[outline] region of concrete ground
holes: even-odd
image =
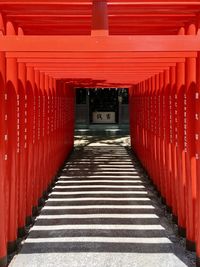
[[[89,267],[172,267],[195,266],[193,262],[194,255],[185,250],[183,242],[176,234],[176,229],[169,219],[169,213],[167,216],[151,184],[135,158],[130,155],[130,151],[125,147],[130,144],[129,136],[123,137],[103,138],[97,137],[86,138],[78,136],[75,143],[75,149],[68,162],[63,169],[57,182],[45,205],[26,239],[19,254],[15,256],[9,266],[14,267]]]

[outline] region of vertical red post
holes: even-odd
[[[8,132],[7,136],[8,142],[8,149],[7,153],[8,157],[7,162],[7,171],[6,176],[9,189],[9,198],[8,221],[8,251],[9,253],[13,252],[16,248],[17,233],[18,225],[17,213],[18,213],[18,193],[19,163],[18,130],[19,120],[18,103],[19,105],[18,92],[18,71],[16,58],[7,58],[6,63],[6,88],[8,124]],[[14,27],[11,22],[7,22],[6,29],[6,35],[15,35],[15,31]]]
[[[150,164],[150,148],[151,144],[150,135],[150,116],[151,112],[150,107],[150,87],[149,78],[146,82],[146,95],[147,101],[146,99],[147,105],[147,167],[146,167],[148,172],[149,172]]]
[[[26,87],[26,68],[25,63],[18,63],[18,84],[19,104],[20,102],[19,109],[19,114],[20,112],[19,121],[19,128],[20,132],[19,139],[20,146],[19,147],[20,151],[19,158],[19,200],[18,219],[18,236],[21,237],[25,235],[26,213],[26,205],[27,197],[26,193],[27,173],[27,156],[26,135],[27,128],[26,121]],[[18,30],[18,35],[23,35],[23,31],[20,27]]]
[[[164,79],[163,98],[163,115],[164,135],[164,156],[165,160],[164,167],[164,173],[166,185],[166,200],[167,208],[171,213],[172,209],[172,194],[171,190],[172,182],[170,179],[170,171],[169,173],[170,167],[169,159],[170,153],[170,108],[169,104],[170,84],[170,74],[169,69],[164,71]]]
[[[48,168],[48,164],[49,146],[48,148],[49,140],[49,130],[48,125],[49,121],[49,113],[48,115],[49,109],[49,82],[48,77],[45,73],[44,76],[44,188],[45,186],[44,190],[45,198],[46,198],[48,194],[47,190],[48,186]]]
[[[0,219],[0,254],[0,266],[2,267],[7,265],[7,240],[6,227],[7,221],[6,210],[7,212],[6,203],[6,180],[5,182],[6,176],[6,144],[5,140],[6,126],[6,119],[5,121],[6,112],[5,107],[6,109],[5,90],[5,77],[6,73],[5,54],[1,52],[0,55]],[[1,14],[0,15],[0,35],[3,35],[5,33],[4,28],[4,23]]]
[[[176,68],[174,67],[170,67],[170,87],[169,104],[170,110],[169,114],[170,118],[170,134],[169,155],[169,172],[171,184],[172,207],[173,221],[177,223],[178,221],[177,207],[177,203],[179,200],[177,191],[179,186],[178,182],[177,173],[177,164],[176,145],[176,141],[175,137],[177,129],[176,130],[175,111],[175,105],[176,85]]]
[[[37,214],[38,212],[38,208],[39,200],[41,196],[41,192],[40,187],[41,183],[40,176],[41,169],[40,171],[41,166],[39,160],[39,154],[40,134],[40,98],[39,100],[40,92],[40,74],[38,70],[34,70],[34,83],[35,81],[34,88],[34,97],[35,95],[34,102],[34,114],[35,122],[34,129],[35,127],[34,133],[35,131],[34,137],[35,135],[34,141],[35,141],[34,145],[35,149],[34,148],[35,158],[34,166],[35,170],[35,177],[36,181],[35,186],[35,202],[34,213]]]
[[[27,216],[26,221],[27,219],[27,224],[30,224],[32,221],[32,210],[34,203],[35,205],[34,192],[35,179],[34,160],[34,109],[34,69],[31,67],[27,67],[27,79],[26,83],[27,103],[27,153],[28,157],[27,172],[27,197],[28,195],[27,202]]]
[[[146,159],[146,150],[145,152],[146,144],[145,127],[145,81],[143,81],[142,84],[141,96],[142,98],[141,97],[142,104],[141,102],[142,114],[142,150],[143,166],[145,165]]]
[[[52,77],[49,76],[49,163],[53,157],[53,141],[52,136],[53,138],[52,126],[53,110],[54,106],[53,97],[53,81]],[[53,181],[54,173],[54,168],[53,163],[50,168],[50,177],[48,178],[52,179],[50,181],[50,186]]]
[[[185,126],[186,136],[185,142],[186,162],[186,215],[187,213],[186,220],[186,243],[187,249],[194,251],[195,249],[195,216],[196,194],[196,167],[195,144],[195,103],[196,81],[196,58],[186,58],[186,82],[185,105],[185,116],[186,122]],[[188,28],[187,35],[196,35],[196,26],[192,23]]]
[[[184,103],[185,81],[185,63],[177,63],[176,68],[176,82],[175,105],[175,130],[176,128],[175,136],[176,152],[175,152],[177,156],[177,175],[178,185],[179,185],[177,189],[178,197],[179,200],[177,209],[178,215],[178,225],[179,233],[181,236],[185,236],[186,226],[186,207],[185,190],[186,182],[185,163],[184,140]],[[182,27],[181,32],[184,33],[184,29]]]
[[[154,184],[156,184],[155,181],[153,173],[154,169],[154,159],[152,158],[153,156],[153,148],[154,150],[153,143],[153,129],[154,125],[153,116],[153,87],[152,76],[149,80],[149,97],[150,97],[149,101],[150,107],[149,105],[150,111],[150,121],[149,119],[150,126],[149,124],[150,128],[149,134],[150,136],[149,142],[150,140],[149,147],[150,151],[149,158],[149,174],[152,179]]]
[[[57,166],[55,165],[56,161],[55,152],[56,154],[55,149],[56,145],[55,138],[56,138],[55,133],[55,121],[56,111],[55,113],[56,107],[56,92],[55,81],[53,77],[50,77],[51,81],[51,87],[52,99],[51,116],[51,136],[52,152],[52,156],[54,159],[54,165],[52,166],[53,180],[55,176],[57,171]]]
[[[43,165],[43,144],[42,140],[43,120],[43,93],[41,89],[41,74],[39,71],[35,71],[35,76],[36,84],[38,92],[38,129],[37,133],[38,137],[38,162],[39,166],[38,170],[39,188],[39,194],[38,205],[41,206],[43,205],[43,170],[44,172]]]
[[[164,116],[165,118],[164,109],[164,74],[162,71],[159,75],[159,79],[160,83],[159,82],[160,92],[160,161],[161,159],[160,163],[161,185],[161,191],[162,199],[163,203],[166,203],[166,186],[165,167],[165,141]]]
[[[131,88],[130,86],[128,93],[129,91],[129,115],[130,127],[130,131],[131,145],[132,149],[134,146],[134,140],[133,136],[134,126],[134,102],[133,104],[134,99],[133,90],[134,90],[134,86],[132,86]]]
[[[143,105],[144,105],[143,109],[144,115],[143,113],[143,118],[144,134],[144,160],[143,165],[146,170],[147,166],[147,155],[146,150],[147,152],[147,90],[146,85],[147,87],[147,82],[145,79],[144,83],[143,92]]]
[[[152,142],[152,157],[153,161],[152,162],[152,175],[155,182],[156,189],[157,187],[158,189],[158,185],[157,168],[157,154],[156,145],[157,141],[156,137],[157,129],[156,107],[157,106],[156,99],[156,76],[154,76],[151,78],[152,94]]]
[[[160,168],[161,164],[160,151],[160,133],[161,129],[160,124],[160,85],[159,87],[160,83],[159,76],[157,73],[156,78],[156,145],[157,163],[157,168],[156,172],[158,183],[157,189],[159,192],[160,194],[161,190],[161,175]]]
[[[196,150],[197,170],[197,188],[200,188],[200,142],[200,52],[198,52],[197,63],[197,78],[196,97],[196,103],[195,107],[196,111],[196,114],[195,119],[196,117],[195,125],[196,139],[195,137],[196,143]],[[200,267],[200,190],[197,190],[196,209],[196,232],[197,230],[196,237],[196,245],[197,263],[197,267]]]

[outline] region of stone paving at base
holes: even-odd
[[[143,173],[136,159],[130,155],[129,150],[120,145],[90,143],[90,145],[75,149],[66,165],[63,169],[53,190],[30,232],[22,247],[21,251],[12,260],[9,267],[108,267],[176,267],[193,266],[191,260],[187,257],[185,249],[177,241],[173,231],[169,226],[161,208],[159,207],[157,198],[154,191],[150,190],[150,183]]]

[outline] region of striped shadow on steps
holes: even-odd
[[[141,175],[137,165],[123,147],[117,147],[107,146],[102,148],[96,147],[85,148],[74,152],[62,171],[41,213],[37,218],[35,224],[31,229],[28,237],[25,241],[21,251],[12,264],[13,267],[40,266],[96,267],[98,261],[98,267],[109,267],[109,262],[118,260],[120,262],[129,255],[125,262],[132,261],[136,263],[139,261],[143,262],[143,265],[136,264],[131,266],[154,267],[169,266],[167,265],[160,265],[161,261],[167,263],[171,262],[176,265],[168,265],[171,267],[187,266],[184,262],[186,261],[179,252],[181,248],[177,247],[169,237],[164,226],[160,220],[160,212],[152,200],[148,190],[148,183],[145,178]],[[150,259],[153,260],[153,265],[149,265]],[[122,265],[125,267],[131,265]],[[36,261],[38,265],[34,265]]]

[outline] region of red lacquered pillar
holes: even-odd
[[[57,163],[59,162],[58,155],[57,150],[58,152],[58,136],[59,138],[58,133],[58,93],[57,82],[55,78],[54,82],[55,94],[55,112],[54,110],[55,118],[55,122],[54,120],[55,124],[55,148],[56,162],[56,166],[60,165]]]
[[[137,152],[137,132],[138,124],[137,126],[138,120],[137,105],[137,86],[135,86],[133,93],[133,97],[134,101],[133,102],[134,112],[133,117],[134,115],[134,141],[133,139],[134,145],[134,150],[136,154]]]
[[[71,140],[70,147],[70,152],[73,149],[74,145],[74,138],[75,122],[75,88],[73,87],[71,88],[70,89],[70,112],[71,110],[70,119],[70,123],[71,135],[70,142]]]
[[[186,220],[186,243],[187,249],[194,251],[195,249],[195,216],[196,194],[196,174],[195,141],[195,103],[196,81],[196,58],[186,58],[186,86],[185,101],[186,125],[185,123],[186,129],[185,151],[186,153],[186,215],[187,213]],[[196,26],[192,24],[188,28],[187,35],[196,35]]]
[[[134,121],[133,123],[134,117],[133,118],[134,114],[134,98],[133,93],[134,87],[130,87],[128,93],[129,91],[129,112],[130,116],[129,114],[130,127],[130,131],[131,145],[132,150],[134,146],[134,139],[133,135],[134,127]]]
[[[138,132],[138,98],[137,94],[138,86],[139,85],[135,86],[134,93],[134,110],[135,120],[134,135],[134,150],[136,154],[138,153],[137,148],[138,134],[137,136]]]
[[[40,122],[40,142],[39,157],[39,161],[41,166],[40,171],[40,176],[41,182],[40,180],[41,186],[41,196],[39,201],[39,205],[43,205],[44,203],[44,197],[46,196],[45,187],[45,172],[46,174],[45,167],[45,83],[44,74],[45,73],[41,72],[38,74],[40,75],[39,88],[40,93],[39,94],[40,112],[40,117],[41,115]]]
[[[63,155],[64,159],[67,151],[66,150],[66,144],[65,142],[66,138],[65,133],[66,135],[65,128],[65,111],[66,95],[66,91],[65,82],[63,85],[63,95],[62,106],[63,112],[62,119],[63,135],[63,142],[65,149],[63,152],[64,153]]]
[[[35,135],[34,133],[34,142],[35,150],[34,148],[35,158],[34,156],[35,160],[34,166],[35,170],[35,181],[36,179],[35,188],[35,204],[34,211],[35,215],[38,214],[38,208],[39,200],[41,196],[41,184],[40,175],[41,169],[40,171],[41,166],[39,160],[39,155],[40,135],[40,98],[39,100],[40,92],[40,74],[38,70],[34,70],[34,77],[35,81],[34,90],[34,122],[35,120],[34,126],[35,130],[34,128]]]
[[[196,142],[196,150],[197,170],[197,188],[199,189],[200,187],[200,52],[198,52],[197,65],[197,79],[196,98],[196,104],[195,106],[196,110],[196,114],[195,118],[196,118],[195,124]],[[196,261],[197,267],[200,267],[200,190],[198,190],[197,190],[196,209],[196,232],[197,230],[196,237],[196,245],[197,263]]]
[[[54,161],[53,170],[54,168],[54,173],[56,174],[58,167],[56,161],[56,93],[55,80],[56,79],[52,78],[52,95],[53,99],[52,112],[52,152]]]
[[[57,166],[56,161],[56,154],[55,156],[56,150],[56,139],[55,141],[56,135],[55,136],[56,131],[55,127],[56,125],[56,121],[55,123],[56,117],[56,93],[55,80],[52,76],[51,86],[52,94],[52,120],[51,125],[52,141],[52,156],[54,159],[53,172],[54,176],[56,176],[58,169],[59,166]]]
[[[139,83],[138,90],[138,140],[139,158],[141,158],[142,148],[142,143],[141,138],[142,132],[141,128],[142,130],[141,119],[141,83]],[[140,139],[139,137],[140,135]]]
[[[166,200],[167,208],[169,212],[172,212],[172,205],[171,186],[172,186],[170,178],[170,164],[169,160],[170,154],[170,109],[169,104],[170,84],[170,74],[169,70],[165,70],[164,73],[164,81],[163,100],[163,116],[164,114],[163,121],[164,119],[163,123],[165,132],[164,137],[164,149],[165,157],[164,155],[165,160],[164,169],[166,185]]]
[[[48,162],[51,162],[52,154],[52,134],[51,130],[52,116],[52,80],[50,76],[48,76],[48,83],[49,87],[48,85],[49,91],[49,122],[48,126],[49,130],[49,151]],[[52,165],[49,169],[49,176],[48,181],[49,187],[50,189],[51,185],[54,173],[53,172]]]
[[[162,189],[162,177],[161,166],[162,162],[161,151],[161,93],[160,78],[161,74],[157,74],[157,107],[157,114],[158,118],[157,121],[158,125],[157,134],[158,135],[157,142],[157,146],[158,164],[158,169],[157,171],[159,179],[159,192],[161,195]]]
[[[140,92],[140,84],[139,82],[137,89],[137,115],[138,113],[137,118],[137,153],[139,158],[140,158],[141,148],[141,139],[140,141],[141,132],[140,127],[141,129],[140,122],[140,97],[141,99]]]
[[[176,133],[175,114],[175,104],[176,84],[176,68],[174,67],[170,67],[170,85],[169,106],[170,126],[170,138],[169,165],[169,169],[171,185],[172,203],[172,207],[173,221],[177,223],[178,222],[177,213],[177,201],[179,201],[178,197],[178,193],[177,191],[179,184],[178,186],[177,169],[177,164],[176,145],[176,141],[175,137]]]
[[[18,90],[20,106],[19,107],[19,112],[20,134],[19,139],[20,145],[19,149],[20,149],[19,175],[19,200],[18,221],[18,236],[22,238],[25,234],[26,214],[26,205],[27,197],[26,193],[27,175],[27,147],[26,142],[27,142],[26,138],[27,132],[26,118],[27,114],[26,107],[26,93],[25,89],[26,85],[26,68],[25,63],[18,63]],[[20,29],[18,29],[18,35],[22,33]]]
[[[57,164],[60,165],[60,151],[61,153],[60,148],[61,137],[60,128],[60,88],[61,90],[60,85],[61,81],[56,81],[56,85],[57,99],[57,120],[56,118],[57,126]]]
[[[177,209],[178,213],[178,224],[179,234],[183,236],[185,236],[186,223],[186,215],[185,188],[186,178],[185,167],[185,163],[184,140],[184,102],[185,80],[185,63],[177,63],[176,70],[176,83],[175,106],[175,128],[176,130],[175,135],[176,145],[177,165],[177,174],[178,186],[177,190],[179,202]],[[183,29],[182,30],[184,33]]]
[[[53,81],[51,77],[49,77],[49,82],[50,98],[50,123],[49,128],[50,126],[49,132],[50,130],[50,161],[53,157],[53,146],[52,131],[52,126],[53,110]],[[51,168],[51,178],[53,178],[54,174],[54,167],[52,163]]]
[[[152,78],[150,78],[149,81],[149,90],[150,104],[149,102],[150,108],[150,123],[149,127],[150,125],[149,137],[150,135],[149,142],[150,140],[149,145],[150,152],[149,157],[149,172],[150,176],[153,181],[154,185],[155,184],[154,173],[153,174],[154,169],[153,148],[154,150],[153,143],[153,129],[154,125],[153,116],[153,93],[152,82]]]
[[[65,112],[66,110],[65,111],[66,103],[66,85],[67,84],[63,83],[63,90],[62,105],[62,125],[63,131],[62,129],[63,135],[63,149],[64,147],[63,154],[63,159],[64,159],[67,152],[67,147],[66,140],[67,136],[66,135],[66,131],[65,127],[66,117],[65,118],[66,114]]]
[[[143,134],[143,82],[141,82],[140,89],[140,144],[141,148],[140,157],[142,159],[142,163],[143,165],[144,157],[144,149]]]
[[[58,152],[57,154],[58,148],[58,92],[56,84],[56,79],[54,79],[54,83],[55,97],[55,101],[54,118],[55,118],[54,121],[54,133],[55,149],[55,165],[58,166]]]
[[[140,159],[140,138],[139,140],[140,132],[140,82],[137,87],[137,115],[138,113],[137,118],[137,154]]]
[[[65,104],[66,94],[65,86],[65,82],[63,82],[62,85],[62,96],[61,100],[62,99],[61,103],[63,104],[61,104],[62,110],[61,120],[62,130],[62,163],[65,158],[66,152],[65,136],[65,132],[64,125],[65,117],[64,119],[65,115],[65,106],[64,108]]]
[[[7,221],[6,210],[6,187],[5,183],[6,175],[6,144],[5,140],[6,126],[6,122],[5,118],[6,114],[5,105],[6,105],[5,96],[5,74],[6,76],[5,54],[1,52],[0,55],[0,219],[1,217],[0,224],[0,266],[3,267],[7,266],[7,240],[6,227]],[[0,35],[4,35],[4,25],[2,17],[0,13]]]
[[[156,188],[158,188],[157,171],[157,158],[156,141],[157,143],[156,134],[157,127],[156,124],[156,78],[154,75],[151,79],[152,93],[152,141],[153,139],[152,146],[152,157],[153,161],[152,162],[152,173],[154,181]]]
[[[137,149],[137,154],[139,158],[140,156],[140,84],[138,84],[136,92],[137,106],[137,141],[136,145]]]
[[[146,169],[149,173],[150,160],[150,156],[149,158],[150,152],[150,148],[149,150],[150,144],[150,93],[149,89],[150,91],[149,84],[149,78],[146,82],[146,97],[147,113],[147,129],[146,138],[147,142],[146,159]]]
[[[158,114],[159,108],[158,98],[159,82],[159,76],[157,75],[155,75],[155,81],[154,98],[154,128],[155,142],[154,146],[155,154],[155,171],[156,187],[159,193],[160,191],[160,180],[159,167],[159,163],[160,161],[158,148],[159,140],[159,112]]]
[[[142,150],[143,166],[145,166],[146,160],[146,136],[145,131],[146,133],[145,124],[145,81],[143,81],[142,84],[142,101],[141,105],[142,111],[142,146],[143,146]]]
[[[141,139],[140,137],[141,143],[141,151],[142,165],[144,162],[144,123],[143,119],[144,107],[144,100],[143,96],[144,84],[145,83],[141,82],[140,95],[140,110],[141,110],[140,112],[141,116],[140,114],[141,128],[141,135],[140,133]]]
[[[52,175],[52,169],[47,166],[49,166],[49,162],[51,162],[51,126],[50,128],[51,122],[51,105],[52,101],[51,86],[51,80],[49,76],[50,75],[45,75],[45,89],[47,96],[47,108],[46,112],[47,116],[47,126],[46,124],[47,130],[47,153],[46,164],[47,180],[47,190],[49,191],[51,187]]]
[[[65,84],[62,80],[61,87],[61,156],[62,154],[60,165],[63,163],[64,158],[66,150],[65,143],[64,125],[63,117],[64,113],[64,106],[65,90]]]
[[[144,106],[143,111],[144,115],[143,113],[143,117],[144,133],[144,161],[143,165],[146,170],[147,166],[146,168],[147,164],[147,103],[146,86],[146,80],[144,81],[143,98],[144,99],[143,102]]]
[[[157,162],[156,166],[157,166],[156,172],[158,184],[157,186],[157,190],[158,190],[160,194],[161,191],[161,179],[160,166],[161,162],[160,155],[160,133],[161,129],[160,124],[160,88],[159,84],[160,80],[159,81],[159,76],[157,73],[156,78],[156,146]]]
[[[136,153],[138,153],[138,145],[137,147],[138,141],[138,94],[137,96],[138,92],[138,84],[135,88],[134,93],[135,109],[135,133],[134,148]]]
[[[7,162],[7,171],[6,176],[8,180],[9,192],[9,203],[8,218],[9,216],[8,223],[8,251],[9,253],[13,252],[16,248],[16,244],[18,224],[18,193],[19,163],[19,148],[18,135],[19,117],[18,106],[19,108],[18,89],[18,79],[17,77],[18,71],[16,58],[7,58],[6,63],[6,84],[7,104],[8,126],[8,136],[7,134],[8,142],[8,149],[7,153],[8,157]],[[7,35],[15,35],[15,30],[12,23],[8,22],[6,26]]]
[[[27,202],[27,224],[30,224],[32,221],[32,214],[33,210],[32,209],[34,205],[35,207],[35,190],[34,192],[35,184],[35,180],[34,159],[34,71],[33,67],[27,67],[27,80],[26,84],[27,100],[27,153],[28,157],[27,172],[27,197],[28,195]]]
[[[48,75],[45,74],[44,77],[45,88],[44,92],[45,98],[45,114],[44,131],[44,152],[45,162],[44,160],[45,168],[44,166],[45,174],[45,197],[47,197],[48,193],[49,175],[49,167],[48,169],[49,161],[49,82]]]
[[[60,135],[59,130],[59,89],[58,82],[56,79],[56,162],[58,166],[59,164],[59,156],[60,158],[59,151],[59,141],[60,143],[59,137],[59,133]]]
[[[54,82],[52,77],[50,77],[50,84],[51,100],[51,106],[50,108],[51,112],[50,127],[51,143],[51,156],[49,157],[54,158],[54,119],[55,103],[54,95],[55,93],[54,86]],[[51,169],[52,175],[51,173],[52,178],[52,182],[54,182],[54,179],[58,166],[56,166],[52,165],[52,171]]]
[[[164,168],[165,168],[165,129],[164,120],[165,116],[164,111],[164,74],[162,71],[159,75],[159,79],[160,95],[160,171],[161,177],[160,175],[161,180],[160,181],[161,187],[161,191],[162,199],[163,203],[166,203],[166,181]]]

